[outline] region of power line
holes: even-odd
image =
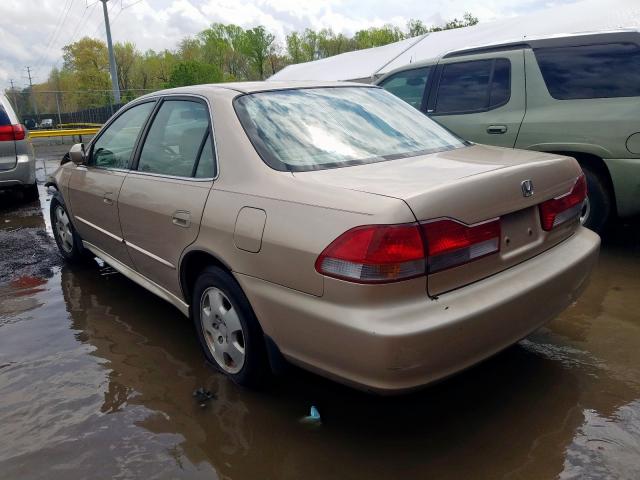
[[[63,17],[63,18],[55,32],[54,36],[49,44],[45,50],[40,60],[37,65],[36,70],[38,70],[42,67],[44,62],[52,47],[59,38],[59,36],[62,30],[61,26],[62,27],[66,21],[73,5],[74,0],[70,0],[68,6],[65,1],[65,7],[63,7],[63,12],[66,7],[66,12]]]
[[[65,0],[64,7],[60,11],[60,15],[56,21],[56,25],[53,31],[49,35],[47,40],[46,45],[41,55],[36,63],[39,64],[43,61],[50,48],[56,34],[57,34],[60,27],[65,10],[67,6],[67,0]]]

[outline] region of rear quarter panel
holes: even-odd
[[[205,207],[199,236],[184,254],[194,250],[210,252],[234,272],[255,277],[313,295],[323,295],[323,276],[315,272],[315,261],[324,248],[338,236],[354,226],[378,223],[395,223],[414,222],[415,218],[409,208],[402,200],[339,188],[300,182],[291,173],[276,171],[267,166],[258,155],[247,137],[233,110],[232,99],[239,93],[230,91],[222,91],[211,97],[219,168],[219,173]],[[234,239],[234,231],[238,214],[244,206],[265,211],[266,217],[260,250],[254,253],[238,248]]]
[[[543,78],[533,51],[529,48],[525,53],[527,85],[527,109],[516,143],[516,148],[544,151],[564,151],[590,153],[604,159],[611,158],[635,158],[633,154],[625,147],[629,136],[640,131],[640,97],[606,98],[566,100],[557,100],[550,95]]]

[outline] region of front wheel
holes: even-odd
[[[71,222],[67,211],[64,205],[57,199],[53,197],[50,207],[50,217],[55,241],[62,256],[66,261],[73,263],[79,262],[88,258],[82,246],[82,242],[79,236],[75,230]]]
[[[610,217],[612,210],[612,201],[607,186],[601,177],[587,166],[581,166],[586,177],[588,196],[584,203],[580,218],[581,223],[586,227],[598,233],[604,229]]]
[[[262,330],[249,303],[240,286],[230,274],[219,268],[214,266],[205,268],[196,281],[192,301],[192,315],[199,340],[207,360],[236,383],[243,386],[253,387],[262,386],[271,374]]]

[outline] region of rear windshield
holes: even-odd
[[[463,141],[428,118],[410,105],[382,89],[367,87],[329,87],[263,92],[241,96],[235,100],[236,113],[255,148],[265,162],[274,169],[286,171],[306,171],[370,163],[419,155],[461,147],[465,145]]]

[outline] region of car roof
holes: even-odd
[[[196,94],[205,95],[213,93],[217,90],[231,90],[241,94],[245,94],[268,91],[273,91],[295,89],[317,88],[330,87],[376,87],[374,86],[353,82],[331,81],[254,81],[252,82],[235,82],[211,84],[204,84],[173,88],[157,91],[146,95],[142,98],[171,94]]]
[[[618,30],[542,36],[519,40],[454,49],[441,55],[404,65],[389,71],[375,80],[373,84],[378,85],[383,81],[400,72],[416,69],[437,64],[442,59],[487,53],[507,51],[513,49],[534,48],[587,45],[603,41],[612,42],[629,42],[640,43],[640,31],[636,29],[618,29]]]

